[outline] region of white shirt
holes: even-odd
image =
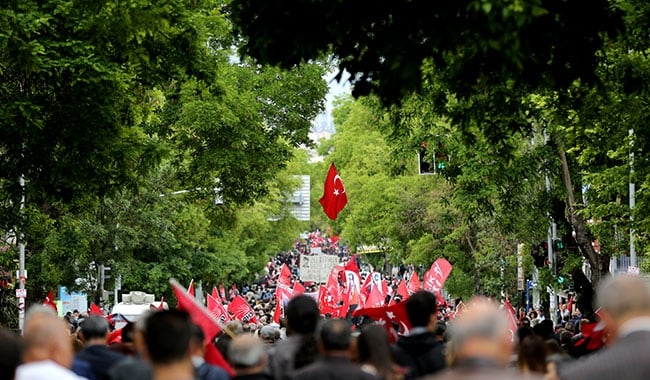
[[[15,380],[41,380],[46,379],[69,380],[85,380],[85,378],[80,377],[68,369],[63,367],[56,363],[48,360],[49,361],[42,361],[24,364],[19,366],[16,371]]]
[[[635,332],[642,331],[650,331],[650,317],[640,317],[634,318],[629,320],[622,325],[621,326],[618,331],[618,338],[621,338]]]

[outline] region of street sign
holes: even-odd
[[[27,296],[27,290],[25,289],[16,289],[16,297],[19,298],[26,298]]]
[[[629,266],[628,269],[627,273],[633,275],[639,275],[640,273],[640,271],[638,267],[633,266]]]

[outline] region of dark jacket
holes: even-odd
[[[120,362],[114,366],[108,371],[109,377],[112,380],[151,380],[153,376],[153,371],[151,365],[147,362],[139,358],[129,358]]]
[[[406,379],[414,379],[429,374],[435,373],[445,368],[446,364],[443,351],[444,347],[433,333],[429,332],[400,337],[393,349],[393,353],[397,364],[407,369]]]
[[[292,379],[295,380],[321,380],[344,379],[349,380],[378,380],[378,378],[361,370],[359,366],[352,363],[349,359],[342,357],[324,356],[313,363],[296,371]]]
[[[196,368],[196,377],[200,380],[229,380],[230,378],[227,372],[223,369],[205,362]]]
[[[75,360],[81,360],[90,364],[91,370],[96,380],[103,380],[108,379],[108,370],[117,363],[127,358],[127,356],[116,352],[110,349],[105,345],[92,345],[86,347],[76,355]]]
[[[543,380],[542,376],[531,374],[524,376],[517,370],[512,368],[504,368],[489,360],[475,359],[470,359],[459,363],[452,368],[444,370],[433,375],[426,376],[421,380],[517,380],[521,379],[534,380]]]
[[[264,373],[261,373],[257,374],[253,374],[236,376],[231,379],[233,380],[275,380],[269,375]]]

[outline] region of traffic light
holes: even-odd
[[[539,246],[532,247],[531,252],[531,256],[533,257],[534,265],[538,268],[543,268],[546,264],[547,259],[548,255],[548,244],[545,240],[538,245]]]
[[[418,156],[419,172],[420,175],[435,174],[435,170],[433,154],[427,150],[427,145],[428,145],[425,141],[421,146]]]
[[[560,252],[564,250],[565,248],[564,242],[560,239],[554,239],[553,242],[553,249],[555,253]]]

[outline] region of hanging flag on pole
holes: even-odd
[[[187,292],[187,293],[193,297],[195,297],[194,280],[192,279],[188,287]]]
[[[58,311],[56,303],[54,300],[54,297],[53,290],[50,290],[48,294],[44,300],[42,304],[46,306],[48,306],[54,309],[54,311],[58,313]]]
[[[339,212],[347,205],[348,200],[345,188],[340,176],[333,162],[330,166],[324,185],[324,193],[319,201],[322,206],[325,213],[330,220],[336,220]]]
[[[444,285],[453,267],[445,258],[439,258],[434,262],[429,270],[425,274],[423,288],[425,290],[434,293],[437,297],[440,304],[444,303],[441,292]]]

